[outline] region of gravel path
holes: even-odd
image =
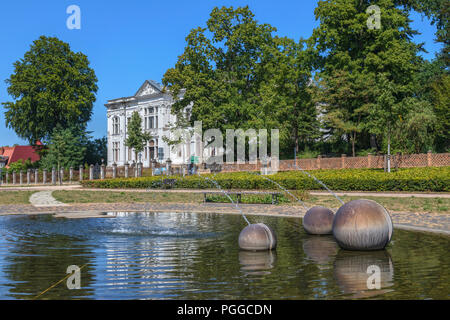
[[[52,207],[63,206],[67,206],[67,204],[65,204],[56,200],[52,195],[53,191],[49,190],[47,191],[42,191],[34,193],[30,196],[29,201],[34,207]]]

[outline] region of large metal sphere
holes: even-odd
[[[334,276],[337,284],[344,294],[349,294],[351,299],[373,297],[390,291],[389,287],[393,286],[394,267],[389,254],[387,250],[360,252],[340,250],[336,257],[334,264]]]
[[[332,226],[334,218],[334,213],[329,209],[325,207],[321,206],[316,206],[309,209],[306,213],[303,219],[303,226],[306,232],[310,234],[332,234]]]
[[[351,201],[340,207],[335,216],[332,229],[334,237],[338,243],[343,249],[352,250],[378,250],[382,249],[388,244],[391,239],[393,231],[393,224],[390,215],[384,207],[371,200],[361,199]]]
[[[239,236],[239,247],[244,250],[251,250],[255,251],[266,250],[271,250],[276,248],[277,242],[276,236],[273,230],[266,225],[262,223],[248,225],[242,230]]]

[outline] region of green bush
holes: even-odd
[[[311,172],[331,189],[339,191],[444,191],[450,191],[450,167],[428,167],[426,168],[414,168],[400,169],[394,172],[388,173],[378,169],[353,169],[331,170],[315,170]],[[252,189],[279,190],[275,184],[252,173],[242,172],[217,174],[214,178],[223,189]],[[156,188],[162,188],[162,176],[155,177],[127,178],[86,181],[81,182],[85,187],[108,188],[137,188],[141,189]],[[323,190],[321,185],[299,171],[289,171],[267,176],[288,190]],[[169,178],[177,180],[173,188],[194,189],[212,189],[216,188],[214,184],[203,177],[212,178],[213,175],[195,176],[180,177],[174,176]]]

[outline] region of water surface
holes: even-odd
[[[278,238],[278,249],[271,252],[250,252],[240,251],[237,244],[238,235],[246,225],[241,216],[198,213],[109,213],[113,218],[63,219],[45,215],[0,216],[0,299],[31,299],[66,276],[66,270],[69,265],[85,266],[81,271],[81,290],[69,290],[64,281],[41,296],[40,299],[339,299],[360,298],[383,299],[449,299],[450,271],[450,237],[395,229],[391,244],[385,250],[372,252],[351,252],[339,249],[331,236],[311,236],[304,232],[299,218],[249,217],[252,223],[263,222],[274,228]],[[380,289],[368,289],[369,270],[375,265],[380,272]]]

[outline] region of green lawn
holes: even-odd
[[[168,193],[136,192],[123,192],[101,191],[90,191],[62,190],[60,191],[54,191],[52,194],[56,200],[66,203],[122,203],[145,202],[174,202],[195,203],[199,203],[203,201],[203,194],[181,193]]]
[[[74,191],[57,191],[53,192],[53,196],[59,201],[66,203],[106,203],[163,202],[194,203],[203,203],[203,195],[200,193],[189,193],[167,192],[163,193],[159,192],[125,192],[103,191]],[[425,198],[365,197],[378,202],[389,210],[394,211],[427,212],[450,213],[450,199],[442,198]],[[333,208],[340,208],[340,202],[333,197],[328,195],[320,196],[308,196],[301,192],[292,191],[295,195],[307,204],[307,206],[321,205]],[[269,203],[268,198],[263,196],[259,197],[251,195],[242,198],[244,203]],[[295,198],[288,202],[288,196],[283,196],[280,205],[299,205]],[[219,202],[229,202],[227,198],[223,196],[212,196],[208,200]],[[354,196],[346,196],[341,197],[345,202],[362,198]]]
[[[32,194],[36,192],[37,191],[1,191],[0,189],[0,205],[19,204],[29,204],[29,198]]]

